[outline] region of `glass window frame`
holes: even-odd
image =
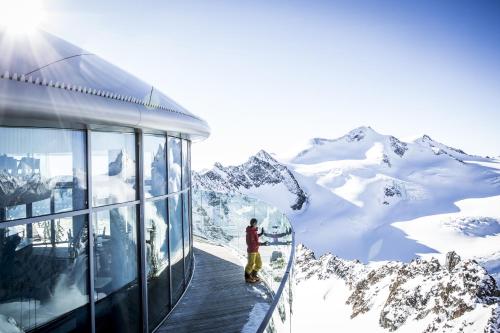
[[[56,214],[32,217],[26,219],[9,221],[0,223],[0,242],[5,236],[5,230],[9,228],[15,228],[24,229],[27,238],[31,238],[35,239],[34,230],[34,224],[49,223],[50,230],[43,231],[46,238],[45,232],[47,232],[51,235],[47,239],[50,243],[40,243],[30,242],[23,244],[25,247],[30,246],[36,247],[41,246],[47,246],[60,248],[58,244],[63,244],[69,240],[61,242],[57,241],[57,236],[64,236],[64,234],[56,234],[57,225],[63,221],[67,223],[78,223],[82,224],[80,232],[85,231],[87,234],[87,240],[84,254],[86,258],[82,268],[87,271],[84,282],[86,290],[85,296],[86,302],[77,307],[65,311],[58,314],[46,321],[41,323],[36,323],[33,327],[25,328],[28,332],[42,330],[48,331],[60,329],[62,327],[68,327],[76,325],[76,332],[87,332],[91,327],[90,312],[91,314],[91,305],[90,298],[92,293],[90,289],[91,287],[89,269],[91,260],[90,255],[91,238],[88,233],[90,223],[88,210],[81,210]],[[36,232],[40,234],[40,227],[47,228],[39,225]],[[74,237],[74,230],[69,229],[73,234],[67,237]],[[84,218],[81,221],[77,221],[78,218]],[[57,284],[52,287],[57,289]],[[68,316],[68,314],[73,314],[73,316]],[[74,324],[76,320],[79,324]],[[39,278],[38,274],[35,278]],[[54,291],[54,295],[58,294]]]
[[[144,197],[146,200],[157,197],[164,196],[168,194],[168,182],[169,184],[168,175],[168,157],[167,159],[168,151],[168,137],[166,134],[144,133],[142,136],[142,146],[143,162],[142,160],[143,175],[142,179],[144,190]],[[146,160],[145,156],[146,154],[146,138],[161,138],[163,142],[164,152],[163,161],[165,166],[164,181],[164,186],[163,191],[156,195],[152,193],[147,193],[146,188],[146,180],[147,180],[145,175],[146,165],[145,166]]]
[[[168,152],[165,155],[166,163],[165,177],[167,186],[165,194],[155,197],[146,197],[144,191],[143,140],[146,133],[139,129],[120,129],[114,128],[109,130],[105,128],[93,129],[88,128],[83,131],[83,163],[86,173],[83,178],[86,189],[84,197],[85,208],[69,211],[65,210],[47,215],[34,216],[8,221],[0,221],[0,237],[4,228],[16,226],[25,226],[32,223],[54,219],[60,219],[78,216],[85,216],[87,223],[88,241],[86,254],[87,260],[88,301],[85,306],[87,310],[86,318],[91,332],[96,332],[96,305],[105,298],[96,300],[95,281],[96,272],[95,261],[94,215],[101,211],[106,211],[123,207],[135,207],[136,217],[135,222],[137,265],[137,278],[139,286],[139,295],[140,317],[139,321],[145,331],[151,331],[157,328],[149,326],[147,315],[148,306],[147,295],[143,292],[147,285],[146,270],[142,265],[142,255],[145,250],[146,246],[142,232],[145,225],[145,218],[144,211],[146,203],[161,200],[165,200],[168,247],[169,293],[169,306],[166,317],[175,305],[172,301],[172,276],[170,230],[170,216],[169,197],[178,196],[180,201],[181,218],[179,226],[182,237],[181,249],[182,257],[182,290],[178,302],[187,288],[192,272],[186,272],[186,255],[192,255],[192,224],[190,226],[190,235],[185,234],[184,223],[192,223],[192,207],[191,202],[188,203],[189,216],[186,220],[184,212],[184,200],[190,200],[191,186],[184,186],[185,172],[184,163],[191,160],[190,141],[168,133],[152,133],[165,138],[165,150],[168,151],[168,137],[179,140],[180,156],[180,186],[177,192],[169,193],[168,184],[169,169],[168,164]],[[92,201],[93,190],[95,189],[94,176],[92,170],[92,135],[95,132],[134,134],[135,179],[134,188],[135,193],[134,200],[98,206],[94,206]],[[72,318],[74,310],[64,313],[39,327],[36,329],[44,329],[48,327],[52,329],[57,329],[58,325],[62,325]],[[189,238],[189,251],[186,252],[185,241]],[[79,130],[77,129],[51,128],[55,130]],[[117,290],[106,296],[113,295]]]
[[[167,193],[169,195],[178,193],[182,191],[182,139],[175,136],[167,135],[167,176],[168,182],[167,189]],[[172,173],[173,175],[172,168],[177,165],[179,166],[179,177],[178,182],[175,183],[176,187],[177,187],[175,192],[172,188]],[[175,153],[174,149],[171,145],[172,142],[178,142],[178,146],[175,148],[179,149],[179,153],[177,157],[178,159],[177,164],[169,155],[172,148],[173,155]]]
[[[89,186],[88,180],[89,178],[89,163],[86,155],[87,151],[87,131],[82,129],[61,127],[61,128],[48,127],[18,126],[4,126],[0,125],[0,132],[2,129],[26,131],[22,136],[28,136],[30,130],[37,131],[47,131],[46,134],[60,132],[59,134],[71,140],[77,139],[76,136],[81,134],[81,141],[77,143],[82,150],[74,149],[75,144],[73,142],[69,143],[71,151],[67,153],[73,157],[77,155],[78,159],[72,159],[72,163],[78,163],[79,167],[83,168],[83,175],[77,178],[73,173],[73,179],[80,179],[82,182],[82,202],[76,203],[77,207],[72,209],[62,209],[57,212],[56,195],[57,187],[50,188],[51,196],[40,201],[36,201],[2,207],[0,207],[0,224],[11,221],[26,220],[33,218],[49,217],[53,215],[58,215],[65,212],[82,212],[88,209],[89,203],[87,197]],[[49,213],[34,214],[33,205],[39,202],[49,200]],[[21,208],[20,206],[24,206],[24,212],[22,217],[7,219],[9,209],[11,210]],[[10,156],[4,152],[0,151],[0,155]],[[38,168],[35,173],[40,175],[40,168]],[[44,158],[46,158],[52,154],[46,153]],[[71,199],[75,200],[72,190]],[[55,175],[52,177],[60,177],[63,175]],[[24,158],[24,155],[18,156]]]
[[[111,200],[105,203],[101,203],[98,201],[94,202],[95,196],[93,190],[92,196],[89,200],[89,207],[95,208],[108,206],[112,206],[118,204],[122,204],[135,201],[140,199],[140,194],[138,190],[138,186],[141,178],[139,174],[142,166],[140,166],[138,140],[138,133],[129,131],[125,131],[98,129],[100,130],[94,130],[88,131],[88,135],[92,136],[101,134],[116,135],[129,135],[133,136],[133,146],[134,168],[133,166],[135,180],[132,188],[134,192],[134,197],[131,196],[121,201],[116,200],[111,196],[108,195],[104,200]],[[94,190],[96,187],[96,183],[94,183],[97,179],[93,169],[96,164],[94,160],[95,156],[94,155],[96,143],[89,145],[88,150],[91,155],[91,163],[89,163],[89,172],[91,176],[89,180]],[[93,136],[90,141],[96,140]],[[131,147],[122,146],[122,148],[129,148]],[[108,148],[105,149],[109,152]],[[112,175],[107,177],[113,177]],[[132,190],[129,187],[128,190]],[[95,199],[98,200],[103,200],[101,199]]]

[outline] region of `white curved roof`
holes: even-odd
[[[55,36],[43,31],[37,31],[32,34],[16,35],[0,30],[0,124],[18,123],[24,121],[33,122],[40,121],[47,122],[56,121],[60,124],[90,124],[141,127],[157,130],[178,132],[189,136],[193,139],[202,139],[208,137],[210,131],[206,122],[194,115],[165,95],[146,83],[125,71],[90,53]]]

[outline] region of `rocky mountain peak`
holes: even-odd
[[[351,133],[355,132],[360,133],[360,132],[367,133],[374,133],[379,134],[370,126],[360,126],[356,128],[355,128],[349,132]]]
[[[215,163],[214,169],[201,173],[193,172],[194,187],[214,191],[228,193],[238,192],[251,195],[252,191],[265,186],[269,186],[278,191],[286,191],[280,195],[292,194],[295,199],[289,206],[292,210],[301,210],[307,201],[308,196],[300,186],[292,172],[284,165],[279,162],[264,150],[260,150],[256,155],[250,157],[248,161],[240,165],[224,167],[221,163]]]
[[[431,148],[436,155],[444,154],[459,160],[462,158],[470,155],[463,151],[463,150],[451,147],[432,139],[429,135],[425,134],[421,138],[416,140],[417,143],[427,147]]]
[[[378,134],[371,127],[367,126],[362,126],[352,130],[347,134],[344,137],[349,141],[353,142],[362,140],[367,136],[371,134]]]
[[[350,131],[343,136],[336,139],[330,139],[317,137],[310,140],[309,142],[311,146],[321,146],[330,143],[338,141],[344,139],[349,142],[353,142],[362,141],[366,137],[372,135],[380,135],[369,126],[360,126]]]
[[[333,142],[334,140],[323,138],[314,138],[309,141],[310,145],[315,146],[319,146],[323,145],[327,143]]]
[[[459,255],[454,251],[450,251],[452,252],[448,252],[446,256],[445,266],[450,272],[460,263],[461,259]]]
[[[270,162],[275,163],[277,162],[275,158],[270,154],[264,150],[262,148],[254,157],[258,158],[259,159]]]
[[[214,168],[219,169],[224,169],[224,166],[219,162],[215,162],[214,164]]]
[[[434,141],[429,135],[425,134],[422,136],[422,140],[425,141]]]

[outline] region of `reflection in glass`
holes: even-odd
[[[181,194],[168,198],[169,212],[169,225],[170,247],[170,256],[172,268],[172,297],[174,304],[182,293],[184,277],[183,266],[183,257],[182,212],[182,205]]]
[[[96,331],[101,332],[134,332],[138,331],[140,314],[139,292],[138,283],[136,211],[136,206],[111,209],[95,213],[93,217],[95,274],[94,281],[96,300]]]
[[[191,164],[189,150],[189,142],[186,140],[182,140],[182,188],[185,189],[189,188],[191,183]]]
[[[181,139],[176,138],[172,137],[168,137],[167,141],[168,153],[168,158],[167,156],[168,164],[168,192],[171,193],[177,192],[181,190],[181,160],[182,156],[181,151],[182,150]]]
[[[146,202],[145,225],[146,231],[145,233],[147,253],[147,265],[146,270],[147,276],[157,276],[168,267],[168,245],[167,230],[168,226],[167,221],[167,217],[166,202],[163,200],[158,200],[154,202]]]
[[[65,211],[84,209],[86,204],[85,135],[83,131],[56,129],[24,128],[12,128],[0,127],[0,221],[37,216]]]
[[[93,195],[93,206],[99,206],[136,200],[136,195],[135,187],[136,179],[136,164],[135,137],[133,133],[92,132],[92,173]]]
[[[190,238],[191,230],[191,224],[189,210],[190,195],[191,191],[183,193],[183,227],[184,243],[185,271],[186,279],[188,279],[190,274],[191,266],[191,236]]]
[[[167,185],[166,182],[166,176],[167,172],[166,167],[166,153],[165,146],[166,140],[164,136],[144,135],[144,188],[146,197],[152,197],[166,194]]]
[[[75,216],[77,217],[50,220],[24,225],[4,228],[0,228],[0,331],[23,332],[43,325],[68,312],[78,309],[69,316],[56,323],[51,323],[51,330],[63,332],[74,331],[80,332],[88,330],[87,307],[83,305],[88,304],[88,259],[87,255],[88,247],[87,216]]]
[[[5,220],[12,220],[16,219],[25,218],[27,217],[26,206],[28,205],[23,204],[21,205],[12,206],[8,207],[5,207]],[[40,203],[40,201],[36,203]]]
[[[100,299],[124,286],[137,278],[137,243],[136,220],[136,206],[113,209],[94,213],[93,220],[94,227],[95,267],[95,280],[96,298]]]
[[[159,200],[154,202],[146,202],[145,211],[145,215],[146,261],[146,271],[148,287],[148,312],[149,326],[151,330],[159,324],[169,311],[170,301],[170,288],[168,260],[168,232],[166,200]]]

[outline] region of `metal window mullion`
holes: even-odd
[[[97,207],[93,207],[92,210],[93,212],[108,211],[119,208],[123,207],[134,206],[140,204],[140,200],[133,200],[135,201],[131,201],[113,204],[102,206]]]
[[[87,214],[90,211],[87,209],[83,209],[83,210],[63,212],[64,213],[58,213],[50,215],[42,215],[29,218],[26,218],[8,221],[0,222],[0,227],[4,228],[9,227],[34,223],[46,221],[54,219],[61,219],[74,216]]]
[[[145,201],[148,202],[153,202],[157,201],[171,197],[173,197],[179,194],[181,194],[186,192],[190,189],[188,188],[180,191],[166,194],[148,198],[145,198]]]
[[[194,256],[193,241],[193,226],[192,207],[193,193],[192,189],[188,192],[189,200],[188,198],[189,210],[189,218],[190,228],[189,232],[190,242],[189,246],[190,254],[191,266],[190,264],[191,270],[191,275],[193,271]]]
[[[32,224],[28,224],[27,226],[26,224],[26,230],[27,238],[33,239],[33,228]],[[25,209],[26,218],[28,218],[32,217],[32,203],[27,203]]]
[[[166,198],[165,208],[166,210],[167,234],[168,245],[168,249],[169,283],[169,307],[171,312],[173,306],[172,298],[173,300],[172,293],[172,269],[171,254],[171,250],[172,246],[170,236],[170,203],[168,198]],[[169,174],[170,172],[168,155],[169,143],[168,136],[167,134],[165,144],[166,150],[165,159],[167,175],[167,194],[169,190]]]
[[[52,218],[50,222],[51,228],[51,241],[54,247],[55,247],[56,239],[55,220],[53,219]],[[55,199],[53,191],[51,194],[50,201],[50,213],[53,214],[55,213]]]
[[[192,184],[192,180],[191,149],[191,141],[188,141],[189,165],[189,173],[190,171],[189,180],[189,191],[188,193],[189,215],[190,231],[189,229],[190,235],[189,234],[190,240],[190,242],[189,247],[190,245],[191,264],[191,268],[192,268],[193,263],[194,259],[193,240],[193,227],[192,206],[193,195]],[[191,269],[191,273],[192,275],[193,270]]]
[[[145,241],[146,243],[145,234],[145,204],[144,181],[144,134],[142,130],[139,130],[136,134],[138,163],[137,162],[138,180],[137,184],[139,191],[139,226],[138,230],[139,242],[138,241],[139,249],[139,266],[138,264],[141,290],[142,327],[144,332],[149,332],[148,309],[147,279],[146,274],[146,261],[147,259]]]
[[[89,245],[88,254],[89,258],[88,262],[89,268],[88,272],[89,272],[88,278],[89,292],[90,317],[91,327],[91,332],[95,333],[96,329],[95,314],[95,303],[94,272],[95,268],[94,263],[94,244],[93,211],[92,194],[93,196],[92,173],[92,159],[91,130],[87,129],[86,133],[87,139],[87,143],[86,147],[87,151],[87,194],[88,216],[87,220],[88,226],[88,247]]]
[[[0,223],[1,223],[0,225],[3,225],[3,221],[7,220],[6,219],[6,209],[8,208],[4,207],[0,207]]]
[[[181,224],[180,226],[182,230],[181,232],[182,238],[182,251],[183,255],[182,258],[183,262],[182,281],[183,289],[187,288],[186,287],[186,281],[185,283],[186,277],[186,263],[185,258],[186,254],[185,252],[185,248],[184,221],[184,194],[182,193],[183,194],[179,194],[180,198],[181,208]],[[182,138],[180,143],[181,147],[181,191],[183,188],[185,175],[184,174],[184,146]]]

